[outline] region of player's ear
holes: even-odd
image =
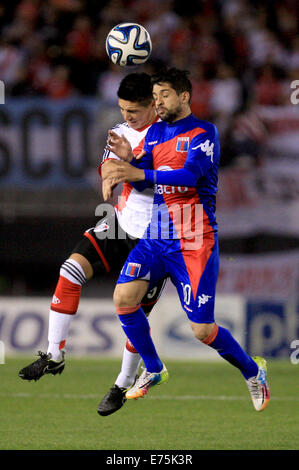
[[[184,104],[188,104],[190,101],[190,93],[188,91],[184,91],[183,93],[182,91],[181,97]]]

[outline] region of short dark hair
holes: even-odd
[[[152,85],[164,83],[170,84],[173,89],[179,94],[186,91],[190,93],[190,102],[192,97],[192,86],[191,82],[187,76],[191,73],[186,70],[181,70],[174,68],[167,69],[163,69],[153,74],[152,79]]]
[[[147,106],[153,101],[152,88],[151,77],[146,73],[133,73],[126,75],[120,84],[117,94],[119,98],[125,100],[133,102],[137,102],[143,106]]]

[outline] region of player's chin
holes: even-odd
[[[141,127],[138,122],[132,121],[134,122],[130,121],[127,121],[130,128],[134,129],[135,130],[139,129]]]
[[[166,120],[168,116],[168,112],[167,110],[163,108],[164,109],[158,109],[157,112],[158,117],[163,120]]]

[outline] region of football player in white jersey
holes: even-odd
[[[39,352],[39,359],[19,371],[19,375],[23,380],[38,380],[45,374],[61,374],[65,366],[65,346],[71,321],[78,309],[82,286],[94,276],[104,276],[108,272],[114,272],[118,274],[129,253],[141,238],[150,220],[153,201],[153,189],[150,188],[140,193],[128,183],[124,183],[120,202],[108,216],[98,222],[96,226],[85,231],[84,235],[67,260],[62,264],[58,281],[52,300],[49,316],[48,341],[47,353]],[[132,148],[143,148],[143,140],[151,124],[157,121],[150,75],[143,73],[133,73],[128,75],[121,81],[118,91],[118,103],[125,122],[117,125],[113,130],[120,135],[124,135],[130,143]],[[98,409],[100,415],[105,416],[117,411],[125,402],[125,391],[134,384],[141,358],[128,339],[124,349],[121,370],[114,385],[100,403]],[[109,178],[109,159],[120,159],[106,147],[99,169],[102,180],[102,189],[105,201],[112,193],[114,181]],[[166,281],[162,280],[152,291],[147,293],[142,302],[145,313],[148,315],[157,301]],[[113,235],[109,237],[111,229]]]

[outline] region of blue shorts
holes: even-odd
[[[143,279],[149,281],[149,289],[153,288],[162,277],[169,276],[177,289],[182,307],[191,321],[197,323],[214,323],[214,309],[216,289],[219,267],[219,256],[218,239],[216,231],[204,235],[201,248],[196,250],[184,250],[181,239],[169,240],[141,239],[129,255],[123,267],[117,283],[126,283],[138,279]]]

